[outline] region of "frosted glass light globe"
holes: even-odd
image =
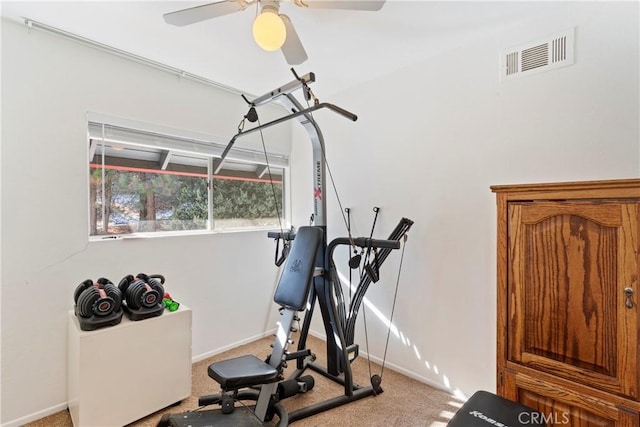
[[[258,15],[254,21],[252,29],[254,39],[261,48],[267,51],[274,51],[281,48],[286,39],[286,30],[284,22],[277,13],[265,10],[259,15]]]

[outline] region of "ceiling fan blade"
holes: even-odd
[[[291,21],[288,16],[280,14],[280,16],[285,25],[286,31],[286,38],[285,42],[281,48],[281,50],[286,60],[289,65],[299,65],[308,59],[307,54]]]
[[[178,26],[182,26],[191,24],[243,10],[248,6],[247,2],[243,0],[225,0],[216,2],[164,14],[163,17],[166,23]]]
[[[362,1],[354,0],[293,0],[298,6],[307,7],[315,9],[334,9],[351,10],[374,11],[380,10],[383,6],[386,0],[360,0]]]

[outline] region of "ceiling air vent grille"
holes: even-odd
[[[574,63],[574,29],[572,28],[561,33],[555,34],[546,38],[506,49],[502,54],[501,76],[503,81],[509,79],[571,65]]]
[[[526,49],[522,50],[522,56],[521,71],[527,71],[535,68],[547,66],[549,63],[549,51],[547,43]]]
[[[552,59],[553,63],[563,61],[567,59],[567,36],[563,36],[558,38],[557,38],[552,41]]]
[[[519,65],[519,52],[513,52],[506,54],[506,67],[505,71],[507,76],[518,72],[519,70],[518,63]]]

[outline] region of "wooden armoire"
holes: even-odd
[[[640,308],[640,179],[492,186],[497,198],[497,394],[538,410],[550,426],[591,427],[640,427]]]

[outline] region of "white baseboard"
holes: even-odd
[[[237,347],[251,342],[271,335],[275,332],[275,328],[264,332],[242,340],[236,342],[223,347],[218,348],[205,353],[194,356],[192,356],[192,363],[195,363]]]
[[[453,396],[452,390],[451,390],[442,384],[434,381],[428,378],[394,364],[387,361],[385,363],[385,368],[389,368],[408,377],[416,380],[420,382],[428,385],[439,390],[445,391]],[[382,359],[375,356],[371,356],[370,359],[377,364],[382,365]],[[362,351],[361,356],[366,357],[367,353]]]
[[[64,402],[46,409],[25,416],[2,424],[1,427],[19,427],[31,422],[36,421],[45,417],[67,409],[67,402]]]

